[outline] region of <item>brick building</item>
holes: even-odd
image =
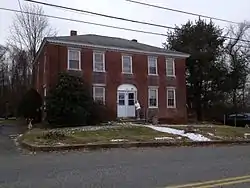
[[[142,108],[142,115],[146,117],[157,114],[158,118],[167,122],[174,121],[178,123],[185,123],[187,119],[186,104],[185,59],[190,55],[184,53],[162,49],[137,42],[136,40],[129,40],[118,38],[95,35],[77,35],[77,31],[71,31],[70,36],[54,37],[45,38],[38,52],[35,62],[36,88],[42,97],[46,95],[49,89],[55,85],[57,81],[57,77],[59,72],[67,71],[82,76],[85,81],[93,87],[92,93],[95,100],[99,100],[106,104],[109,109],[113,112],[113,118],[118,117],[135,117],[135,112],[134,102],[138,100]]]

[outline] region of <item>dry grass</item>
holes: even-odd
[[[56,135],[48,135],[48,131],[41,130],[37,129],[31,131],[25,134],[23,137],[24,140],[30,143],[45,145],[51,145],[59,143],[68,144],[77,144],[98,143],[111,143],[111,139],[122,139],[127,140],[121,142],[128,142],[126,141],[133,142],[137,141],[140,142],[147,141],[151,141],[155,140],[155,137],[169,137],[174,139],[164,140],[170,142],[175,140],[179,136],[171,134],[159,132],[146,127],[120,127],[116,128],[91,131],[78,131],[67,133],[61,135],[56,133]],[[188,138],[182,138],[178,141],[186,141]]]
[[[239,127],[225,126],[207,126],[203,125],[205,126],[195,126],[194,128],[196,133],[202,134],[203,135],[213,140],[240,140],[245,139],[244,136],[245,133],[250,133],[250,129],[248,128]],[[171,128],[174,128],[184,130],[185,128],[186,127],[180,126],[175,126]]]

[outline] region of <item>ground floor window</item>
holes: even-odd
[[[158,88],[149,88],[148,91],[148,102],[149,104],[148,103],[149,108],[154,108],[158,107]]]
[[[167,88],[167,108],[176,108],[176,95],[175,88]]]
[[[94,100],[99,102],[103,104],[105,103],[105,87],[98,86],[94,86],[93,89],[93,98]]]

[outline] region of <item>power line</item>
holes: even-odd
[[[78,9],[69,7],[65,7],[65,6],[58,5],[42,2],[37,1],[33,0],[24,0],[30,2],[44,5],[58,8],[74,11],[79,12],[90,14],[103,17],[107,17],[108,18],[120,20],[130,22],[141,24],[153,26],[158,27],[169,29],[176,29],[173,27],[163,25],[157,24],[146,22],[135,20],[119,17],[103,14],[95,12],[83,10]]]
[[[99,26],[111,28],[122,30],[137,32],[142,33],[154,35],[163,36],[167,36],[169,35],[165,34],[154,32],[147,31],[134,29],[127,28],[114,26],[109,25],[101,24],[98,23],[85,21],[73,19],[62,17],[55,16],[43,14],[34,13],[30,12],[17,10],[13,9],[4,8],[0,7],[0,10],[11,11],[9,12],[23,13],[33,15],[41,16],[50,18],[63,20],[76,22]]]
[[[136,20],[133,20],[125,18],[119,17],[103,14],[98,13],[84,10],[77,9],[69,7],[67,7],[59,5],[52,4],[43,2],[39,2],[34,0],[24,0],[30,2],[44,5],[59,8],[73,11],[86,13],[103,17],[107,17],[108,18],[120,20],[130,22],[141,24],[153,26],[158,27],[165,28],[173,30],[180,30],[180,28],[176,28],[169,26],[168,26],[157,24],[152,23],[148,22],[144,22]],[[249,40],[239,39],[234,38],[225,36],[221,36],[222,38],[236,40],[243,42],[250,42]]]
[[[241,23],[237,22],[229,20],[213,17],[199,14],[191,12],[184,11],[176,9],[168,8],[169,7],[164,7],[156,5],[140,2],[132,0],[124,0],[132,3],[134,3],[150,7],[166,10],[180,13],[189,15],[201,17],[215,20],[224,22],[236,24],[240,24]]]
[[[168,35],[166,34],[154,32],[147,31],[141,30],[139,30],[128,28],[114,26],[102,24],[91,22],[90,22],[79,20],[67,18],[55,16],[43,14],[34,13],[30,12],[17,10],[13,9],[4,8],[0,7],[0,10],[2,10],[6,11],[19,13],[26,14],[41,16],[49,18],[63,20],[68,21],[72,21],[74,22],[88,24],[98,26],[110,28],[122,30],[135,32],[147,34],[159,36],[163,36],[167,37]],[[249,46],[245,46],[241,45],[241,47],[249,48]]]

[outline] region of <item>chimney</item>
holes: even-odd
[[[133,39],[130,41],[137,42],[137,40],[135,39]]]
[[[77,31],[73,30],[70,31],[70,36],[76,36],[77,35]]]

